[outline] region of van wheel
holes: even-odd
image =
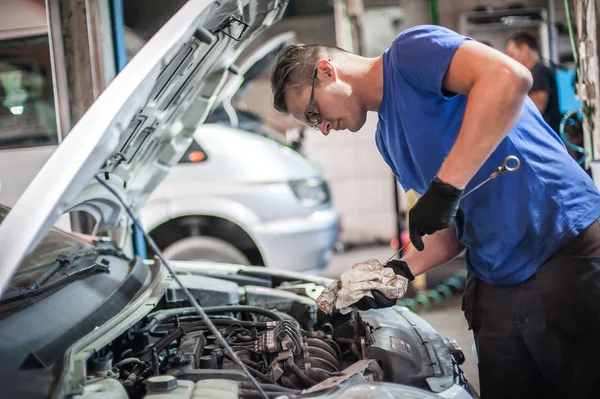
[[[166,258],[176,260],[191,260],[212,261],[222,263],[227,263],[247,265],[250,263],[245,255],[235,247],[227,242],[217,238],[204,236],[194,236],[181,239],[165,248],[163,252]]]

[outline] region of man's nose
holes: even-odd
[[[332,127],[331,123],[327,121],[323,120],[318,126],[319,130],[321,130],[322,134],[326,136],[328,135]]]

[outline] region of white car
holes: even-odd
[[[164,25],[103,92],[60,145],[11,210],[0,206],[0,373],[3,398],[149,399],[238,398],[447,398],[466,399],[474,397],[459,366],[464,359],[461,350],[435,332],[422,318],[401,307],[359,312],[325,314],[317,309],[314,298],[331,279],[261,267],[173,261],[173,274],[164,258],[142,259],[132,254],[130,231],[148,197],[188,149],[197,125],[203,122],[239,50],[260,31],[282,17],[286,3],[270,0],[190,0]],[[52,227],[61,215],[73,210],[86,211],[95,216],[99,230],[119,239],[70,233]]]
[[[168,258],[180,260],[206,260],[229,263],[261,265],[289,270],[314,273],[325,267],[330,259],[339,234],[339,215],[331,200],[327,184],[320,172],[305,156],[267,136],[268,129],[258,117],[235,109],[230,105],[237,95],[246,91],[255,77],[270,69],[279,50],[295,40],[294,33],[284,33],[268,40],[236,67],[236,74],[221,91],[208,123],[201,126],[195,131],[191,145],[178,163],[152,194],[141,213],[142,222]]]

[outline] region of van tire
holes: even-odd
[[[218,238],[203,236],[187,237],[173,243],[163,250],[163,253],[166,258],[176,260],[186,260],[211,261],[221,263],[228,263],[245,265],[249,265],[249,261],[244,254],[231,244]]]

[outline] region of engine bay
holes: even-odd
[[[440,392],[460,380],[461,374],[452,346],[419,317],[406,309],[404,315],[394,309],[327,315],[317,310],[313,300],[286,290],[247,286],[236,304],[203,307],[226,341],[269,397],[296,397],[306,393],[336,389],[341,382],[356,376],[366,382],[384,381],[398,383]],[[257,398],[262,396],[194,309],[172,289],[149,314],[102,348],[97,348],[86,362],[86,393],[109,389],[106,384],[111,384],[112,397],[135,398],[190,398],[194,397],[221,398]]]
[[[370,340],[368,331],[357,313],[339,319],[336,325],[325,323],[317,329],[310,332],[300,327],[299,323],[278,313],[252,306],[238,306],[205,308],[214,323],[240,359],[268,394],[298,394],[303,390],[308,389],[329,378],[343,375],[341,371],[364,358]],[[180,380],[196,383],[203,380],[226,380],[239,382],[238,396],[243,398],[258,397],[258,392],[235,363],[193,308],[185,307],[160,310],[152,313],[141,323],[122,335],[88,361],[88,370],[93,370],[93,374],[116,378],[128,392],[128,397],[135,398],[149,397],[159,392],[152,380],[152,376],[172,376]],[[374,381],[383,379],[378,365],[374,363],[364,374],[366,379]]]

